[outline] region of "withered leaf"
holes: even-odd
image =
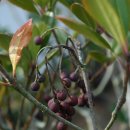
[[[12,64],[13,70],[13,76],[15,76],[16,67],[21,57],[23,48],[24,48],[28,45],[32,35],[32,19],[29,19],[26,23],[19,28],[13,36],[10,43],[9,50],[9,56]]]

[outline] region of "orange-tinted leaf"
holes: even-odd
[[[13,37],[10,43],[9,50],[9,56],[12,64],[13,70],[13,77],[15,74],[16,67],[21,57],[22,52],[23,48],[27,46],[31,38],[32,34],[32,19],[30,19],[30,20],[26,22],[23,26],[19,28],[13,36]]]

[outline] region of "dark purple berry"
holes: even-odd
[[[60,77],[63,81],[64,78],[68,78],[69,77],[67,73],[65,72],[61,72]]]
[[[64,123],[60,122],[59,122],[56,127],[57,129],[58,130],[67,130],[67,127]]]
[[[78,99],[78,105],[81,106],[85,106],[85,104],[88,108],[88,100],[87,95],[80,95]]]
[[[78,98],[76,96],[72,96],[68,99],[67,103],[68,103],[72,106],[74,106],[78,104]]]
[[[71,80],[71,81],[76,82],[77,81],[79,77],[77,73],[76,72],[72,72],[69,77]]]
[[[63,80],[63,84],[67,87],[69,88],[71,85],[71,80],[68,78],[64,78]]]
[[[61,107],[62,110],[67,111],[69,109],[70,105],[66,102],[61,102],[61,104],[60,104],[62,108]]]
[[[85,105],[85,102],[83,94],[82,96],[81,94],[78,98],[78,106],[82,106],[81,107]]]
[[[57,92],[56,95],[58,100],[63,101],[66,99],[67,95],[66,91],[65,90],[61,90]]]
[[[59,112],[60,106],[59,108],[59,103],[57,102],[53,99],[52,99],[48,101],[48,106],[52,111],[56,113],[57,112]]]
[[[43,100],[47,103],[52,97],[48,95],[44,95],[43,98]]]
[[[45,76],[43,75],[39,77],[38,81],[39,83],[43,83],[45,80]]]
[[[73,116],[75,114],[75,110],[71,105],[67,111],[66,111],[69,116]]]
[[[40,87],[40,84],[38,82],[34,81],[31,85],[31,90],[34,91],[38,91]]]
[[[43,42],[43,38],[39,36],[36,36],[34,40],[34,41],[36,45],[41,45]]]

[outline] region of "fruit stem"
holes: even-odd
[[[94,111],[93,106],[92,96],[90,88],[88,84],[88,81],[86,77],[85,71],[85,67],[84,66],[80,66],[80,68],[82,75],[85,85],[87,95],[88,99],[89,106],[90,110],[90,113],[93,125],[94,130],[98,130],[97,125],[97,121],[96,120]],[[77,41],[76,40],[77,50],[77,51],[80,63],[83,64],[83,60],[81,50],[81,44]]]

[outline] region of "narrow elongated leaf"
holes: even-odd
[[[73,3],[75,4],[72,4],[71,9],[74,14],[82,21],[86,24],[91,26],[93,29],[95,27],[95,23],[94,22],[87,12],[86,12],[84,8],[81,4],[77,3]]]
[[[21,8],[30,12],[38,13],[36,9],[35,8],[34,4],[32,0],[10,0],[8,1],[15,5]]]
[[[15,75],[15,73],[16,67],[21,57],[23,48],[27,46],[31,38],[32,34],[32,19],[29,20],[29,21],[25,23],[22,27],[19,28],[13,36],[13,37],[10,43],[9,50],[9,56],[12,64],[13,70],[13,75]]]
[[[99,46],[105,48],[111,49],[110,45],[108,44],[106,40],[101,37],[101,36],[94,31],[88,26],[84,24],[77,22],[73,21],[73,20],[61,17],[57,17],[57,19],[58,19],[68,26],[69,27],[74,30],[77,31],[77,32],[82,34],[90,40]]]
[[[84,6],[86,10],[89,14],[89,15],[93,17],[93,20],[94,18],[96,22],[106,30],[108,34],[112,35],[112,36],[118,43],[122,45],[123,49],[123,50],[126,54],[128,51],[126,43],[127,42],[126,39],[126,35],[122,24],[118,15],[111,4],[110,4],[109,0],[101,0],[103,1],[97,0],[82,0]]]
[[[129,23],[129,30],[130,28],[130,0],[125,0],[127,1],[128,11]]]
[[[128,15],[129,11],[128,13],[128,7],[127,0],[116,0],[117,10],[121,20],[125,29],[126,35],[128,33],[129,27],[129,13]]]

